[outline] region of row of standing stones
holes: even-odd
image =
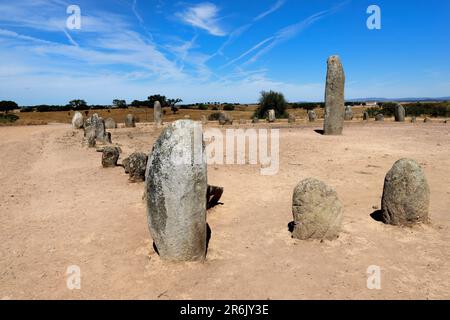
[[[159,254],[164,260],[175,261],[196,261],[205,259],[207,244],[206,202],[204,201],[207,190],[207,167],[204,148],[201,143],[191,144],[196,139],[202,139],[202,128],[199,123],[188,120],[179,120],[166,127],[154,145],[148,161],[145,175],[147,211],[149,228]],[[344,208],[335,190],[318,180],[310,178],[300,182],[294,190],[292,201],[292,212],[294,220],[291,224],[293,237],[302,240],[312,239],[332,240],[337,238],[341,230]],[[430,197],[430,192],[423,170],[417,162],[411,159],[400,159],[386,175],[382,199],[382,221],[390,225],[410,226],[420,223],[427,223]],[[175,154],[183,154],[183,159],[191,159],[190,162],[173,162]]]
[[[123,161],[125,171],[145,182],[145,196],[149,229],[158,253],[163,260],[172,261],[201,261],[206,258],[208,239],[207,211],[211,188],[207,183],[207,167],[205,149],[203,143],[203,131],[200,123],[189,120],[179,120],[165,127],[153,147],[148,157],[144,154],[134,154]],[[402,159],[396,162],[385,178],[381,207],[382,221],[387,224],[405,226],[428,222],[430,195],[429,187],[422,168],[414,159]],[[311,178],[302,181],[294,188],[292,203],[292,212],[294,220],[291,224],[293,237],[302,240],[310,239],[333,240],[339,236],[344,212],[343,206],[335,190],[319,180]],[[326,87],[324,135],[342,135],[344,119],[350,117],[344,106],[344,88],[345,78],[342,66],[337,56],[333,56],[328,59],[328,66]],[[103,121],[94,115],[83,124],[86,136],[94,136],[103,141],[105,135]],[[121,148],[109,146],[103,149],[103,158],[109,159],[110,166],[116,166]],[[155,121],[157,125],[162,125],[161,106],[155,105]],[[268,115],[269,122],[275,121],[275,113],[272,109]],[[310,121],[314,121],[318,116],[311,110],[308,114]],[[225,124],[231,121],[225,114],[218,121]],[[223,188],[218,188],[217,202],[223,192]],[[395,117],[404,118],[401,108]],[[134,123],[129,114],[125,123]],[[79,124],[79,120],[76,115],[73,120]],[[190,161],[179,161],[181,157]]]

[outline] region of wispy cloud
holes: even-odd
[[[316,22],[330,15],[335,13],[342,7],[350,1],[345,1],[335,6],[330,9],[326,10],[316,13],[297,23],[293,24],[281,29],[271,36],[261,41],[257,44],[242,54],[222,67],[227,67],[241,60],[245,57],[256,51],[257,51],[250,59],[245,62],[245,64],[250,64],[255,62],[264,55],[269,52],[278,45],[295,37],[310,26]]]
[[[278,10],[285,4],[286,0],[277,0],[277,2],[271,7],[266,11],[254,18],[254,21],[258,21],[271,14]]]
[[[198,28],[205,30],[210,34],[216,36],[226,36],[227,33],[222,28],[219,23],[219,16],[218,18],[219,8],[215,4],[206,2],[188,8],[182,12],[179,12],[175,15],[179,18],[185,23]]]
[[[211,58],[218,55],[223,55],[225,49],[234,42],[248,30],[252,27],[255,23],[280,9],[286,2],[288,0],[277,0],[277,2],[272,5],[269,9],[260,14],[254,18],[251,23],[248,23],[236,29],[229,34],[228,38]]]

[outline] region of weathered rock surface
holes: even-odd
[[[103,148],[102,157],[102,166],[105,168],[116,167],[120,154],[120,149],[116,147],[112,146],[107,146]]]
[[[223,112],[221,112],[219,116],[219,124],[222,125],[231,125],[233,124],[233,120],[231,116],[227,113]]]
[[[203,141],[202,127],[200,123],[189,120],[179,120],[165,128],[156,142],[149,157],[146,172],[146,194],[149,229],[159,253],[162,259],[173,261],[196,261],[205,259],[207,235],[206,226],[207,165]]]
[[[405,120],[405,110],[403,106],[399,104],[398,103],[395,107],[394,113],[395,121],[398,122],[404,122]]]
[[[125,119],[125,125],[127,128],[131,128],[136,127],[136,119],[134,115],[132,114],[128,114]]]
[[[343,131],[344,119],[344,108],[345,102],[344,98],[345,76],[343,68],[339,56],[332,56],[328,58],[327,69],[326,87],[325,96],[324,135],[341,135]]]
[[[135,182],[141,182],[145,181],[145,175],[147,164],[148,156],[144,153],[133,153],[127,158],[122,161],[122,164],[125,170],[125,173],[129,174],[130,181]]]
[[[76,111],[72,119],[72,125],[74,129],[82,129],[84,125],[84,120],[83,116],[80,112]]]
[[[154,119],[155,123],[157,126],[161,126],[162,124],[162,109],[161,105],[159,101],[155,101],[154,106]]]
[[[363,114],[363,120],[368,121],[370,118],[369,114],[366,110]]]
[[[300,182],[294,190],[293,197],[293,203],[292,207],[294,219],[294,224],[293,237],[302,240],[310,239],[331,240],[337,238],[340,232],[343,215],[343,207],[335,191],[324,183],[318,180],[309,178]]]
[[[113,118],[109,118],[105,120],[105,128],[108,129],[116,129],[117,127],[117,125]]]
[[[290,114],[288,119],[288,123],[295,123],[296,121],[296,119],[294,115]]]
[[[412,116],[414,117],[411,117],[411,123],[416,123],[417,121],[417,120],[416,116]]]
[[[268,121],[272,123],[276,121],[276,117],[275,110],[272,109],[268,111]]]
[[[317,115],[315,111],[311,110],[308,111],[308,116],[309,122],[315,122],[317,118]]]
[[[390,171],[386,175],[383,192],[382,203],[382,217],[384,222],[388,224],[406,226],[415,224],[421,222],[428,222],[430,198],[430,190],[424,173],[421,167],[415,160],[409,159],[401,159],[395,163]]]
[[[384,115],[382,114],[377,114],[375,117],[375,121],[378,121],[383,122],[384,120]]]
[[[346,106],[345,109],[344,115],[344,119],[345,121],[349,121],[353,120],[353,114],[352,107],[350,106]]]

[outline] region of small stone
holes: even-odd
[[[353,114],[352,107],[350,106],[346,106],[345,109],[344,115],[344,119],[345,121],[349,121],[353,120]]]
[[[116,147],[111,146],[107,146],[103,148],[102,157],[102,166],[105,168],[116,167],[120,154],[120,149]]]
[[[255,124],[259,123],[259,118],[258,117],[254,117],[252,120],[252,123]]]
[[[312,178],[301,181],[294,190],[293,197],[293,203],[292,207],[294,220],[293,238],[304,240],[308,239],[331,240],[337,238],[340,232],[343,215],[343,207],[335,191],[324,183],[318,180]]]
[[[134,115],[132,114],[128,114],[126,117],[125,121],[125,125],[127,128],[131,128],[136,127],[136,120]]]
[[[394,112],[395,120],[397,122],[404,122],[405,120],[405,111],[404,107],[400,104],[396,104]]]
[[[74,129],[82,129],[84,125],[84,120],[83,116],[80,112],[76,111],[72,119],[72,125]]]
[[[416,123],[417,121],[417,120],[416,116],[412,116],[414,117],[411,117],[411,123]]]
[[[116,129],[117,127],[117,125],[113,118],[109,118],[105,120],[105,128],[108,129]]]
[[[123,160],[122,164],[125,170],[125,173],[129,174],[129,180],[132,182],[141,182],[145,181],[145,175],[148,157],[145,153],[132,153],[127,159]]]
[[[268,122],[272,123],[276,121],[276,117],[275,110],[272,109],[268,111]]]
[[[384,115],[382,114],[377,114],[375,117],[375,121],[383,122],[384,120]]]
[[[295,123],[296,121],[295,115],[290,114],[288,119],[288,123]]]
[[[385,180],[382,199],[382,215],[383,221],[387,224],[409,226],[421,222],[425,223],[428,222],[430,199],[430,190],[424,173],[421,167],[415,160],[409,159],[401,159],[394,164],[392,168],[387,174]]]
[[[363,119],[364,121],[368,121],[370,118],[369,114],[366,110],[363,114]]]
[[[233,120],[231,116],[228,113],[222,112],[219,115],[219,124],[222,125],[231,125],[233,124]]]
[[[162,124],[162,110],[161,105],[159,101],[155,101],[154,104],[154,119],[155,123],[157,126],[161,126]]]
[[[309,122],[315,122],[317,118],[317,115],[315,111],[313,110],[309,110],[308,112],[308,116]]]

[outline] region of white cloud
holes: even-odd
[[[176,13],[176,16],[180,18],[185,23],[201,29],[206,30],[210,34],[216,36],[226,36],[226,33],[219,24],[219,20],[218,16],[219,10],[215,4],[206,2],[187,8],[185,11]]]
[[[271,7],[266,11],[254,18],[254,21],[258,21],[271,14],[278,10],[285,4],[286,0],[277,0],[277,2]]]

